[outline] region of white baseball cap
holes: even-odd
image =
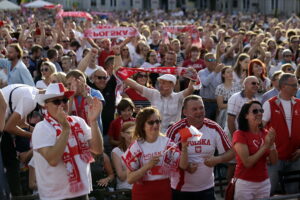
[[[176,80],[177,80],[176,76],[169,74],[163,74],[165,75],[161,75],[158,79],[159,80],[171,81],[175,86],[176,84]]]
[[[45,104],[45,100],[50,99],[56,97],[64,96],[68,98],[72,96],[76,92],[72,91],[69,91],[66,89],[62,83],[51,83],[47,88],[45,94],[39,94],[36,96],[36,100],[39,105],[44,106]]]

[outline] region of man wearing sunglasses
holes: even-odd
[[[265,102],[263,106],[265,111],[263,117],[263,123],[269,128],[271,127],[275,129],[276,133],[276,138],[275,142],[278,153],[279,161],[274,165],[269,165],[268,170],[270,178],[271,184],[271,196],[275,193],[279,178],[278,171],[286,172],[300,169],[300,125],[299,127],[300,119],[300,100],[295,98],[294,97],[298,89],[298,81],[295,75],[287,73],[283,73],[279,79],[279,94]],[[300,193],[299,186],[299,182],[285,184],[285,189],[288,194]]]
[[[97,98],[93,98],[89,105],[88,115],[87,118],[89,125],[80,117],[68,115],[68,103],[69,99],[75,92],[66,90],[61,82],[48,85],[45,94],[38,95],[37,102],[45,108],[44,120],[38,123],[35,128],[32,136],[33,156],[39,195],[41,199],[70,199],[87,200],[92,185],[90,170],[90,164],[93,160],[91,153],[98,155],[103,152],[103,141],[97,121],[97,119],[102,109],[101,101]]]
[[[215,122],[206,118],[205,117],[205,110],[202,98],[196,95],[190,95],[185,98],[183,102],[183,114],[187,117],[177,122],[168,129],[167,136],[179,144],[181,140],[180,130],[192,126],[196,127],[202,135],[192,135],[188,140],[188,160],[189,164],[187,170],[180,170],[179,177],[171,177],[171,186],[173,190],[173,200],[182,200],[215,199],[214,187],[213,168],[217,164],[231,160],[234,156],[234,153],[231,149],[231,144],[227,136],[220,126]],[[219,156],[214,157],[215,149],[218,149]]]
[[[217,108],[218,108],[216,99],[215,92],[217,86],[222,83],[221,76],[221,69],[225,66],[222,64],[218,64],[216,61],[215,55],[211,53],[207,53],[204,57],[204,62],[206,66],[206,68],[199,71],[198,75],[199,75],[202,85],[202,87],[199,93],[203,100],[205,107],[206,113],[206,117],[212,120],[215,120],[216,116]]]

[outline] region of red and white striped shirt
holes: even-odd
[[[202,126],[199,130],[202,134],[201,138],[197,136],[193,136],[188,139],[188,162],[198,164],[197,170],[192,175],[186,171],[180,170],[178,176],[171,177],[171,187],[174,189],[187,192],[196,192],[205,190],[210,188],[214,186],[214,179],[213,168],[207,167],[204,163],[205,159],[209,157],[214,155],[216,147],[220,155],[227,151],[231,148],[231,143],[227,136],[220,126],[215,122],[206,118],[205,118]],[[182,119],[169,128],[167,132],[167,137],[171,138],[175,143],[180,142],[180,135],[178,131],[183,128],[191,126],[187,123],[187,119]]]

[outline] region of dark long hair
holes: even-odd
[[[262,104],[258,101],[254,100],[255,101],[250,101],[244,104],[241,109],[240,113],[238,117],[238,129],[244,131],[249,131],[249,124],[247,118],[246,120],[246,116],[249,112],[250,107],[254,104],[257,104],[261,106],[262,108]],[[262,126],[261,127],[262,129]]]

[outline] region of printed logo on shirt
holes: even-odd
[[[280,113],[280,111],[279,110],[275,110],[275,112]]]
[[[195,152],[197,153],[201,153],[202,151],[202,147],[200,146],[195,146]]]
[[[190,146],[201,145],[211,145],[211,144],[209,139],[201,139],[198,141],[188,141],[188,145]]]
[[[263,143],[263,139],[259,139],[261,140],[253,140],[254,147],[255,145],[257,148],[261,148],[260,147]]]

